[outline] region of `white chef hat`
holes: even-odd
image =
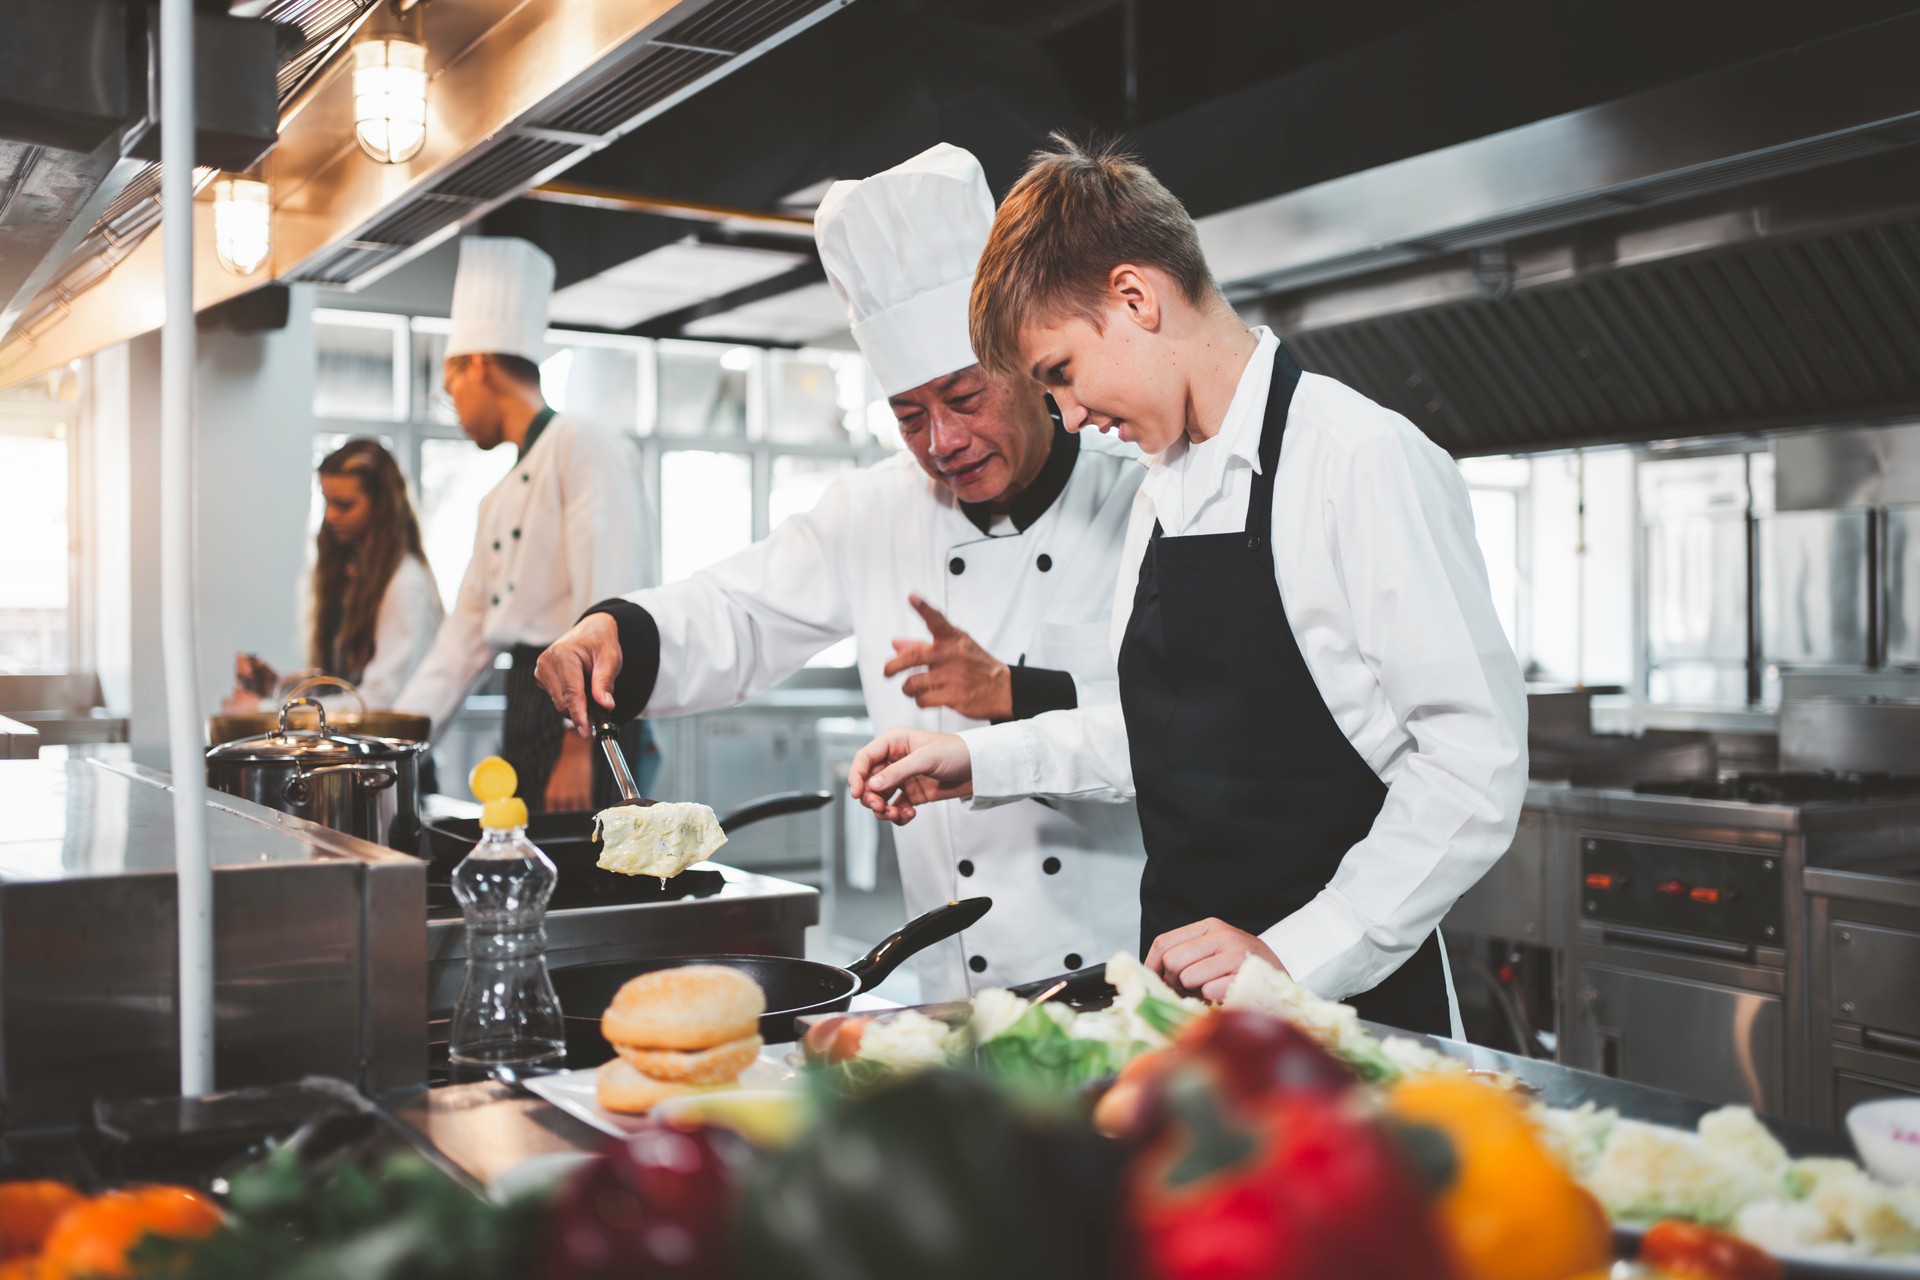
[[[841,181],[830,187],[814,218],[815,237],[829,281],[848,307],[852,333],[886,395],[897,394],[975,363],[968,330],[968,303],[975,269],[994,217],[994,200],[979,161],[965,150],[942,142],[897,166],[862,181]]]
[[[538,362],[545,352],[544,336],[555,278],[555,265],[550,256],[530,242],[520,238],[470,237],[462,239],[452,301],[452,330],[445,353],[448,357],[472,354],[512,355]]]

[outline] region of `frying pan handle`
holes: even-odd
[[[1026,999],[1032,999],[1062,981],[1066,984],[1056,998],[1068,1001],[1099,996],[1113,991],[1105,977],[1106,968],[1105,964],[1080,969],[1071,972],[1016,985],[1009,988],[1011,993]]]
[[[847,967],[859,980],[861,993],[870,990],[891,974],[902,961],[932,945],[958,934],[981,919],[993,905],[989,897],[976,897],[954,902],[950,902],[916,918],[879,943],[865,955]]]
[[[753,823],[772,818],[816,810],[830,803],[835,794],[826,790],[780,792],[757,798],[727,813],[718,820],[721,831],[730,834]]]

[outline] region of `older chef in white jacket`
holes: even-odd
[[[954,730],[1115,697],[1115,669],[1105,643],[1120,541],[1142,472],[1137,456],[1067,434],[1049,417],[1042,391],[1021,380],[989,380],[978,369],[966,334],[967,289],[993,214],[992,194],[973,155],[943,144],[866,181],[836,183],[817,212],[816,237],[830,281],[849,306],[853,333],[893,408],[910,451],[836,481],[812,510],[784,521],[766,540],[684,581],[633,594],[588,618],[542,659],[542,682],[576,721],[586,719],[585,690],[623,713],[667,717],[731,705],[773,686],[832,643],[853,635],[868,710],[878,720]],[[1138,921],[1136,891],[1143,856],[1133,806],[1028,801],[983,813],[947,812],[901,832],[897,844],[907,909],[917,915],[955,897],[989,895],[995,904],[980,923],[922,958],[924,995],[942,999],[1090,965],[1133,943]]]
[[[538,371],[555,271],[551,258],[524,239],[474,237],[462,241],[443,376],[465,433],[482,449],[513,446],[518,462],[481,502],[472,555],[452,612],[440,627],[428,656],[395,699],[395,709],[430,716],[435,737],[444,731],[477,679],[505,652],[513,654],[501,751],[519,773],[521,792],[535,809],[585,809],[594,805],[591,745],[570,735],[533,678],[537,657],[595,601],[642,585],[647,579],[647,536],[640,450],[613,428],[555,412],[543,401]]]
[[[982,256],[972,302],[972,338],[988,369],[1024,371],[1052,390],[1068,426],[1120,433],[1154,455],[1129,523],[1112,635],[1121,683],[1119,702],[951,736],[896,729],[859,753],[851,779],[856,796],[898,821],[928,800],[971,795],[976,803],[1039,795],[1136,797],[1148,854],[1139,945],[1148,964],[1187,988],[1217,999],[1249,954],[1279,965],[1320,995],[1354,1002],[1362,1016],[1414,1031],[1460,1034],[1437,922],[1511,842],[1527,782],[1522,676],[1494,611],[1465,486],[1452,460],[1405,419],[1334,380],[1302,371],[1271,331],[1246,328],[1214,285],[1186,210],[1147,170],[1114,151],[1088,151],[1063,140],[1010,191]],[[917,814],[922,822],[956,806],[932,805]]]

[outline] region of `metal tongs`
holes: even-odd
[[[617,727],[609,721],[596,723],[594,732],[609,765],[620,794],[623,806],[646,807],[656,804],[654,800],[642,797],[639,793],[628,763],[617,741]]]

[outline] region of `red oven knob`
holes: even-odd
[[[1670,880],[1657,885],[1657,890],[1660,894],[1673,897],[1687,897],[1690,889],[1683,882],[1676,880]]]
[[[1627,876],[1619,873],[1587,873],[1584,878],[1584,883],[1587,888],[1598,890],[1607,890],[1623,887],[1627,884]]]
[[[1735,890],[1704,887],[1696,887],[1691,890],[1689,895],[1692,901],[1707,904],[1717,904],[1731,901],[1737,896]]]

